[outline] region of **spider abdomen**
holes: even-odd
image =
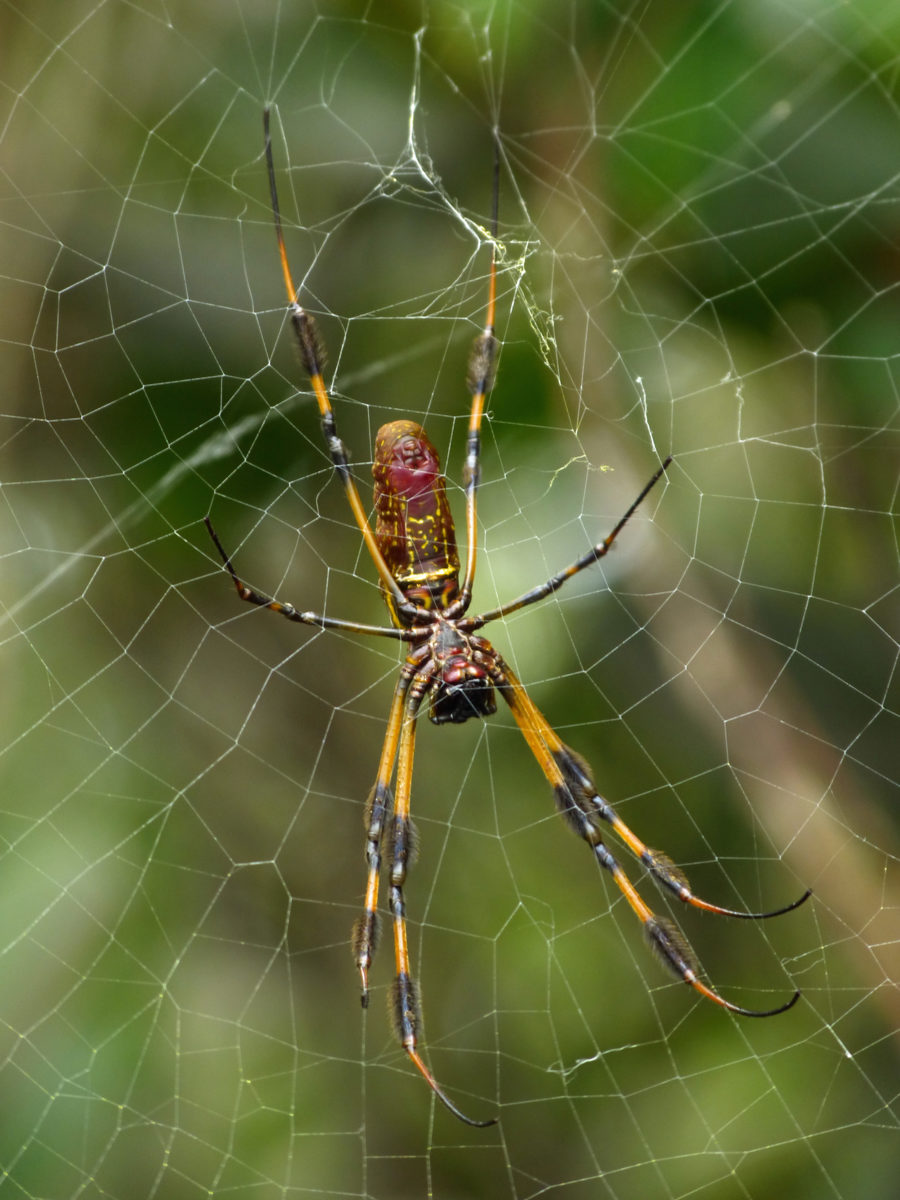
[[[377,544],[392,575],[408,599],[421,608],[446,608],[457,595],[459,564],[454,525],[437,451],[420,425],[408,420],[398,420],[382,426],[376,436],[373,469]],[[388,601],[388,605],[396,624],[404,623]]]

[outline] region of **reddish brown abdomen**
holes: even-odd
[[[437,451],[420,425],[407,419],[383,425],[376,436],[373,470],[376,519],[375,535],[380,550],[393,576],[407,595],[427,607],[446,605],[457,594],[459,565],[454,526]]]

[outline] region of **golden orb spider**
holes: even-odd
[[[377,942],[379,881],[383,854],[389,861],[389,905],[393,923],[396,971],[391,1000],[397,1036],[406,1054],[447,1109],[466,1124],[485,1128],[498,1119],[474,1120],[461,1112],[439,1085],[419,1053],[420,1003],[410,968],[405,917],[404,885],[411,854],[410,794],[417,717],[427,695],[432,723],[459,723],[496,712],[495,691],[503,698],[552,790],[562,815],[610,875],[640,922],[650,946],[673,973],[706,998],[731,1011],[747,1017],[769,1017],[793,1007],[801,993],[765,1012],[742,1008],[720,996],[698,978],[699,967],[690,946],[673,923],[653,913],[601,839],[601,827],[608,825],[655,880],[689,906],[722,915],[756,921],[789,912],[807,900],[810,891],[783,908],[763,913],[736,911],[704,901],[691,892],[686,877],[667,856],[648,847],[627,827],[597,791],[588,764],[561,741],[499,652],[475,632],[489,622],[540,601],[607,553],[626,523],[672,461],[667,457],[609,534],[565,569],[506,604],[469,617],[477,554],[476,496],[479,480],[480,434],[485,398],[493,383],[499,345],[495,333],[496,254],[492,248],[486,323],[471,350],[467,378],[471,404],[464,475],[467,551],[462,586],[454,527],[437,452],[420,425],[408,420],[392,421],[377,432],[373,467],[376,526],[373,533],[349,467],[347,451],[336,431],[335,416],[322,374],[323,352],[314,318],[299,304],[285,248],[272,155],[268,108],[264,113],[265,152],[278,249],[288,298],[288,310],[301,357],[318,404],[326,445],[375,569],[393,624],[389,627],[367,625],[308,612],[258,593],[241,581],[208,518],[206,525],[242,600],[274,610],[290,620],[323,628],[396,639],[411,646],[396,683],[376,778],[366,806],[366,855],[368,874],[363,913],[353,927],[352,947],[361,982],[362,1005],[368,1005],[368,973]],[[500,156],[495,147],[492,239],[496,246]]]

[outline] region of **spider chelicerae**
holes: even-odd
[[[318,404],[326,445],[377,574],[393,625],[387,628],[309,613],[255,591],[239,578],[208,517],[205,523],[242,600],[269,608],[298,623],[399,640],[410,647],[395,687],[376,779],[366,806],[366,857],[368,872],[363,913],[353,927],[352,947],[361,982],[363,1006],[368,1004],[368,974],[378,938],[378,898],[382,859],[387,858],[396,968],[391,1000],[397,1036],[407,1055],[440,1100],[461,1122],[480,1127],[495,1124],[497,1117],[474,1121],[450,1100],[425,1063],[419,1051],[421,1012],[416,983],[411,975],[405,917],[404,886],[412,850],[410,797],[417,719],[426,698],[432,723],[442,724],[489,716],[496,711],[496,693],[503,698],[553,792],[561,813],[610,876],[641,923],[650,946],[673,973],[706,998],[731,1011],[749,1017],[773,1016],[794,1006],[800,993],[772,1010],[749,1010],[726,1000],[701,981],[694,953],[674,923],[652,912],[600,836],[608,825],[657,883],[693,908],[731,917],[758,920],[789,912],[807,900],[810,891],[783,908],[763,913],[730,910],[694,896],[684,874],[665,854],[645,846],[598,793],[588,764],[558,737],[500,653],[476,632],[490,622],[544,599],[607,554],[621,530],[672,461],[667,457],[609,534],[567,567],[510,602],[477,615],[469,615],[477,555],[476,499],[479,481],[480,435],[485,399],[494,381],[499,344],[495,334],[496,247],[499,182],[499,143],[495,140],[491,261],[486,323],[471,350],[466,383],[471,399],[464,477],[467,547],[462,584],[454,527],[437,452],[420,424],[396,419],[377,431],[373,464],[375,525],[374,533],[350,471],[347,450],[337,434],[334,411],[323,378],[323,352],[314,318],[299,304],[286,253],[273,164],[268,108],[264,113],[265,152],[277,242],[296,342]]]

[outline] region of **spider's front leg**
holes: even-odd
[[[391,998],[391,1010],[398,1039],[409,1057],[435,1094],[450,1112],[465,1124],[477,1127],[486,1127],[496,1123],[497,1118],[477,1121],[463,1114],[447,1096],[428,1069],[418,1050],[421,1015],[417,986],[410,969],[403,888],[414,848],[410,812],[411,781],[417,720],[420,704],[433,678],[433,664],[427,660],[416,674],[408,690],[404,705],[397,755],[396,795],[388,842],[387,853],[390,860],[390,907],[393,921],[396,973]]]
[[[691,947],[674,923],[658,916],[645,903],[600,836],[599,822],[608,823],[654,878],[686,904],[721,915],[749,919],[763,919],[788,912],[802,904],[811,894],[809,890],[793,903],[771,912],[755,913],[726,909],[694,896],[684,875],[667,856],[646,846],[617,815],[611,806],[597,793],[589,768],[582,758],[564,744],[528,696],[521,683],[494,650],[494,681],[553,790],[559,808],[571,827],[589,844],[600,866],[609,873],[642,925],[649,945],[672,972],[706,998],[731,1011],[747,1017],[767,1017],[791,1008],[801,996],[797,990],[787,1002],[771,1010],[749,1010],[726,1000],[699,979],[699,966]]]
[[[381,849],[387,822],[393,815],[394,802],[390,784],[397,752],[407,695],[416,670],[416,662],[421,656],[414,653],[405,663],[397,681],[391,706],[376,779],[368,798],[365,814],[366,830],[366,860],[368,868],[364,913],[354,924],[352,935],[352,949],[361,980],[361,1000],[363,1008],[369,1006],[368,974],[378,942],[380,929],[377,907],[382,856]]]

